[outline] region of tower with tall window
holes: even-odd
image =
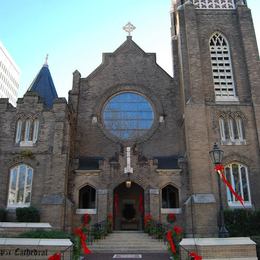
[[[189,192],[189,198],[186,204],[186,212],[187,234],[193,229],[197,235],[203,236],[215,233],[217,225],[218,199],[217,178],[210,161],[208,153],[215,142],[219,144],[225,155],[223,162],[226,176],[235,191],[244,199],[246,208],[260,208],[260,203],[258,199],[260,195],[259,188],[260,179],[259,168],[259,155],[260,91],[259,87],[260,83],[259,56],[250,10],[245,1],[241,0],[187,0],[181,1],[173,0],[172,23],[172,42],[174,53],[174,63],[175,73],[181,79],[179,85],[182,93],[183,115],[184,120],[183,129],[185,136],[187,164],[190,177]],[[231,209],[243,207],[222,184],[222,191],[225,207]]]
[[[64,98],[58,98],[47,63],[45,63],[29,88],[22,98],[19,98],[15,108],[11,106],[6,99],[0,99],[0,145],[1,149],[0,153],[1,157],[0,164],[1,171],[0,180],[1,185],[0,192],[0,208],[6,208],[8,215],[8,220],[15,219],[15,209],[17,208],[33,206],[39,210],[42,222],[48,222],[56,228],[63,228],[65,224],[64,219],[65,212],[64,203],[66,199],[67,171],[69,135],[69,131],[67,103]]]

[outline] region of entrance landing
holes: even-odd
[[[171,259],[169,254],[167,253],[143,253],[145,254],[140,254],[141,256],[142,257],[138,259],[146,260],[167,260]],[[109,260],[109,259],[113,260],[115,255],[119,255],[120,254],[104,253],[96,253],[89,255],[84,258],[86,260]],[[138,258],[131,258],[131,255],[129,254],[121,254],[121,258],[116,258],[119,259],[136,259]],[[133,254],[136,255],[138,254]],[[126,256],[127,255],[129,256]]]
[[[93,253],[106,253],[123,254],[134,253],[132,254],[145,253],[167,253],[167,245],[161,241],[159,241],[150,237],[145,233],[141,232],[129,231],[118,231],[120,232],[115,231],[104,239],[96,242],[95,241],[93,245],[89,246]]]

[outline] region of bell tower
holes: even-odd
[[[259,186],[260,180],[258,171],[259,167],[260,113],[260,81],[259,58],[253,23],[250,10],[245,0],[173,0],[173,6],[171,15],[172,27],[172,40],[174,71],[175,77],[179,84],[181,94],[183,114],[187,165],[187,169],[189,176],[189,197],[185,203],[186,229],[187,234],[195,233],[199,237],[216,235],[218,231],[219,197],[219,191],[217,185],[217,177],[213,170],[213,166],[209,156],[209,152],[216,141],[224,152],[223,165],[231,171],[227,173],[231,183],[236,190],[236,185],[250,187],[243,193],[242,189],[237,189],[238,193],[244,197],[248,208],[259,208]],[[221,189],[223,202],[226,208],[233,208],[240,207],[233,197],[230,197],[224,183]],[[241,164],[247,171],[248,181],[243,180]],[[232,165],[238,165],[237,173]],[[247,195],[248,191],[251,195],[250,199]]]

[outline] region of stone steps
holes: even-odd
[[[88,247],[95,253],[118,253],[122,252],[135,253],[167,253],[167,245],[162,242],[157,240],[150,237],[146,234],[142,232],[126,231],[122,231],[118,232],[115,232],[111,234],[104,239],[95,242]]]

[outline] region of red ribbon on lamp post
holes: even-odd
[[[222,181],[223,181],[230,191],[241,204],[244,208],[244,199],[234,190],[232,186],[228,181],[224,173],[224,166],[221,164],[216,164],[214,170],[215,168],[215,173],[216,171],[219,175]]]

